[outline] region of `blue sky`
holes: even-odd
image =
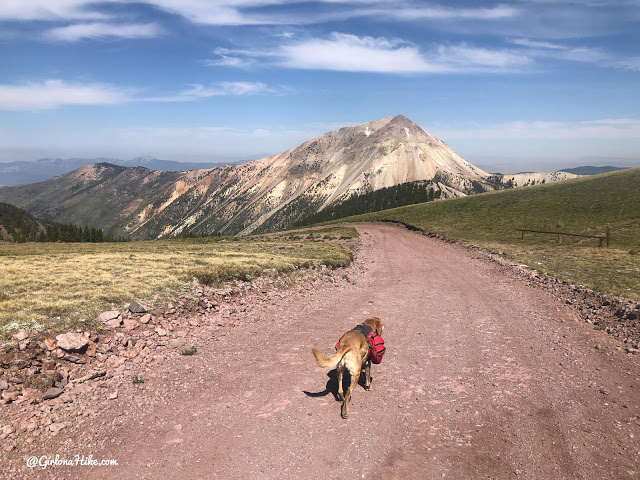
[[[181,161],[214,161],[252,159],[280,152],[330,130],[401,113],[440,138],[469,161],[491,171],[547,170],[581,164],[640,165],[640,0],[523,0],[510,2],[466,1],[430,2],[406,0],[331,0],[296,2],[280,0],[159,0],[94,2],[85,0],[3,0],[0,4],[0,161],[29,160],[44,157],[131,157],[146,155]]]

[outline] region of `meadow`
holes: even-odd
[[[397,208],[348,218],[347,221],[368,221],[385,220],[400,221],[454,241],[459,241],[495,252],[534,269],[606,293],[640,300],[640,256],[629,252],[640,252],[640,167],[575,180],[500,191]],[[610,246],[601,248],[597,239],[564,236],[559,244],[556,235],[526,233],[523,240],[518,228],[590,235],[605,234],[608,225],[610,232]]]
[[[151,305],[162,303],[182,289],[187,289],[194,279],[209,285],[218,285],[234,279],[247,280],[263,275],[287,274],[322,264],[333,268],[348,265],[352,259],[350,250],[336,242],[291,240],[287,237],[276,239],[268,237],[208,237],[134,242],[89,244],[85,243],[0,243],[0,332],[4,337],[19,328],[33,328],[60,329],[76,326],[91,328],[96,317],[101,311],[121,307],[124,303],[139,299]],[[358,236],[354,228],[341,228],[345,236]]]

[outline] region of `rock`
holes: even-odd
[[[99,315],[97,319],[99,323],[104,323],[110,320],[116,319],[120,316],[120,312],[115,310],[113,311],[107,311],[103,312]]]
[[[28,338],[28,334],[25,329],[20,329],[17,333],[12,336],[15,340],[19,341],[19,342],[24,340]]]
[[[140,319],[140,323],[145,324],[149,323],[149,322],[152,318],[150,314],[144,314]]]
[[[67,333],[56,336],[57,346],[62,349],[66,351],[80,351],[84,350],[87,346],[89,342],[88,338],[81,334],[72,332],[67,332]]]
[[[21,392],[15,391],[10,392],[8,391],[2,391],[0,398],[6,403],[10,403],[16,400]]]
[[[52,387],[47,390],[43,395],[43,399],[46,400],[57,398],[59,396],[64,392],[64,390],[60,388]]]
[[[0,380],[0,391],[3,391],[8,389],[9,388],[9,384],[5,381],[4,380]]]
[[[637,255],[637,251],[636,251],[632,249],[629,252],[630,255]]]
[[[55,339],[51,338],[48,338],[44,340],[44,343],[48,351],[52,351],[55,350],[56,346],[56,342]]]
[[[61,357],[61,359],[75,364],[85,364],[86,362],[85,360],[77,356],[73,355],[65,355]]]
[[[0,431],[0,440],[4,440],[6,438],[11,434],[15,432],[15,427],[14,429],[12,425],[5,425]]]
[[[114,392],[110,394],[108,398],[111,400],[117,399],[118,397],[118,393],[119,392],[115,391]]]
[[[64,423],[53,423],[49,425],[49,429],[52,433],[57,434],[58,432],[66,427],[66,424]]]
[[[137,302],[132,302],[129,306],[129,310],[131,313],[138,314],[143,314],[148,312],[146,311],[148,311],[146,307]]]
[[[138,322],[135,320],[129,319],[125,319],[123,323],[124,323],[124,328],[128,331],[129,331],[133,330],[139,326],[139,322]]]
[[[104,323],[105,328],[112,329],[118,328],[122,323],[122,321],[119,317],[117,318],[111,319],[105,322]]]
[[[155,330],[155,331],[158,335],[162,337],[167,335],[167,331],[164,328],[158,327]]]
[[[3,451],[8,452],[10,452],[16,448],[16,443],[14,442],[5,442],[2,447]]]

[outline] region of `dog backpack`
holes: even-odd
[[[386,350],[382,337],[369,327],[366,325],[360,324],[350,331],[358,331],[364,335],[369,346],[369,357],[374,364],[380,364],[383,356]],[[340,342],[344,334],[335,345],[335,349],[338,350]]]
[[[377,364],[381,363],[384,354],[386,350],[383,338],[374,331],[372,330],[367,336],[367,340],[369,344],[369,356],[373,364]]]

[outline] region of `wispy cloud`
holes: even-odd
[[[549,121],[517,121],[501,124],[483,125],[451,129],[444,127],[435,127],[431,129],[435,133],[442,138],[451,139],[480,139],[484,140],[491,139],[503,140],[512,139],[578,140],[585,139],[619,140],[624,139],[640,139],[640,119],[618,118],[616,119],[602,119],[571,122]]]
[[[126,38],[130,39],[143,38],[151,38],[156,37],[162,33],[162,29],[156,23],[134,24],[115,24],[95,22],[96,23],[87,23],[77,24],[61,27],[51,29],[44,33],[44,37],[48,39],[64,42],[73,42],[84,39],[109,38],[114,38],[119,39]]]
[[[521,12],[517,7],[501,5],[489,8],[457,8],[437,6],[421,7],[417,7],[410,5],[406,5],[389,3],[385,8],[369,9],[358,13],[362,15],[375,16],[413,22],[427,20],[446,20],[450,21],[461,20],[497,20],[511,18],[518,16]]]
[[[237,58],[239,63],[261,60],[266,64],[295,69],[320,70],[397,74],[475,72],[499,72],[516,71],[530,64],[531,60],[526,55],[506,49],[489,49],[465,44],[449,45],[438,45],[424,52],[414,44],[401,39],[363,36],[335,32],[326,38],[311,38],[283,44],[271,50],[229,49],[218,49],[213,52],[223,57]]]
[[[527,39],[514,39],[510,41],[514,44],[525,47],[524,51],[528,56],[538,58],[550,58],[560,60],[595,64],[604,67],[614,67],[635,70],[634,65],[636,62],[633,57],[627,59],[621,58],[602,49],[598,48],[579,46],[569,46],[558,43],[535,41]]]
[[[140,100],[150,102],[186,102],[193,101],[204,98],[223,96],[246,96],[264,94],[283,94],[288,90],[284,87],[275,88],[267,85],[261,82],[239,82],[221,82],[208,86],[197,84],[190,85],[188,89],[183,90],[176,95],[169,96],[140,98]]]
[[[138,89],[124,88],[109,84],[97,83],[70,83],[57,79],[18,85],[0,85],[0,110],[30,110],[34,111],[55,109],[65,106],[86,106],[113,105],[134,102],[188,102],[200,99],[221,96],[245,96],[263,94],[281,95],[292,91],[286,87],[271,87],[261,82],[221,82],[208,86],[194,84],[175,95],[163,96],[141,96]]]
[[[317,0],[313,1],[295,0],[291,1],[279,0],[140,0],[140,4],[147,4],[164,11],[182,16],[195,23],[201,24],[234,26],[243,25],[303,25],[361,17],[377,17],[402,21],[447,20],[496,20],[510,18],[518,14],[519,10],[514,6],[501,5],[485,8],[465,8],[445,7],[437,5],[417,6],[411,1],[371,0]],[[106,0],[99,2],[92,0],[4,0],[0,5],[0,19],[23,20],[40,20],[101,19],[110,18],[110,15],[99,11],[100,4],[123,3],[123,0]],[[286,5],[303,3],[316,8],[311,16],[308,12],[280,8]],[[333,8],[321,8],[327,4],[332,4]]]
[[[3,0],[0,4],[0,20],[16,20],[20,21],[35,20],[98,20],[110,18],[110,15],[104,13],[97,10],[97,6],[92,0],[57,0],[53,1],[49,0]]]
[[[68,105],[111,105],[124,103],[132,101],[134,92],[130,89],[124,89],[113,85],[96,83],[83,84],[77,83],[67,83],[61,80],[53,79],[38,83],[29,83],[22,85],[0,85],[0,110],[41,110],[52,109]]]

